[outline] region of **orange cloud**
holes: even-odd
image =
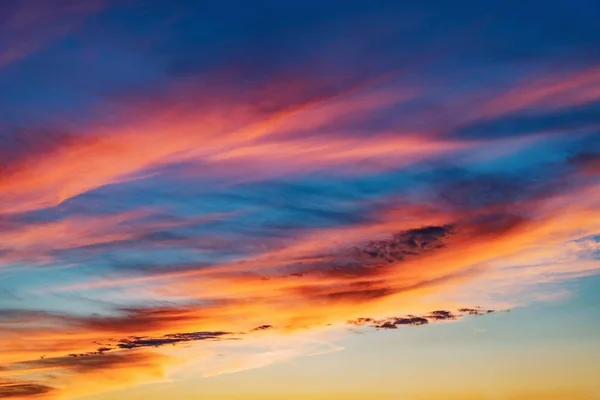
[[[452,294],[456,289],[476,278],[493,283],[499,279],[514,279],[514,274],[506,275],[504,268],[519,266],[524,270],[519,276],[520,282],[539,282],[540,276],[550,272],[558,276],[598,271],[597,263],[591,261],[586,266],[573,260],[537,267],[538,263],[549,259],[548,251],[563,243],[597,232],[600,228],[598,215],[597,186],[588,186],[573,194],[555,196],[536,203],[539,217],[531,219],[515,219],[508,215],[486,220],[473,215],[454,213],[431,217],[432,227],[409,228],[415,221],[409,216],[405,221],[384,218],[379,222],[350,228],[314,231],[301,238],[295,244],[242,263],[225,264],[198,270],[162,274],[137,280],[111,281],[109,285],[127,288],[134,284],[141,284],[161,297],[201,303],[176,307],[123,310],[122,316],[91,318],[71,321],[80,331],[81,352],[88,351],[82,343],[116,335],[126,336],[160,335],[169,333],[224,330],[232,332],[243,331],[265,324],[298,332],[315,325],[338,324],[361,316],[382,317],[400,313],[425,313],[433,309],[457,308],[458,303],[448,302],[448,298],[437,303],[429,299],[444,293]],[[574,242],[565,249],[575,260],[595,249],[592,243]],[[46,340],[53,336],[60,341],[60,327],[55,334],[43,333]],[[589,201],[572,201],[583,196]],[[95,284],[81,286],[92,290]],[[550,258],[560,260],[555,252]]]
[[[167,356],[153,352],[133,351],[126,354],[118,353],[82,358],[62,357],[46,358],[30,361],[8,364],[4,371],[0,371],[0,397],[7,398],[22,399],[34,397],[38,398],[61,399],[87,395],[103,391],[117,390],[137,382],[161,379],[164,375],[164,369],[168,364],[175,365],[176,361]],[[11,378],[2,378],[7,375]]]

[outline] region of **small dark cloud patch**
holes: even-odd
[[[349,324],[357,326],[366,326],[378,329],[396,329],[400,326],[418,326],[427,324],[430,322],[427,318],[410,315],[405,317],[395,317],[384,319],[379,320],[371,318],[360,318],[353,320],[348,321]]]
[[[409,316],[405,318],[398,318],[393,321],[396,326],[401,325],[417,326],[426,324],[429,322],[426,318],[413,316]]]
[[[350,320],[349,319],[348,324],[355,325],[359,326],[368,325],[375,322],[376,320],[372,318],[366,317],[362,317],[354,320]]]
[[[377,329],[396,329],[402,326],[420,326],[435,322],[447,320],[456,320],[468,315],[481,315],[493,313],[496,310],[476,308],[460,308],[457,313],[445,310],[438,310],[430,312],[427,316],[419,316],[409,315],[405,317],[393,317],[382,319],[377,319],[366,317],[359,318],[354,320],[349,320],[348,324],[360,327],[364,326]]]
[[[405,231],[395,234],[389,239],[368,242],[359,252],[374,260],[379,260],[391,263],[397,261],[402,261],[411,256],[415,256],[445,247],[445,240],[453,233],[454,229],[452,225],[445,225],[443,226],[429,226]]]
[[[398,288],[389,285],[385,278],[385,273],[394,267],[394,263],[403,262],[413,257],[418,257],[446,247],[451,236],[456,233],[454,224],[435,226],[426,226],[397,232],[386,239],[370,241],[352,248],[345,248],[332,254],[321,254],[316,261],[299,261],[285,269],[287,278],[300,279],[308,275],[327,278],[336,278],[336,283],[327,286],[316,284],[297,287],[289,290],[311,301],[322,302],[349,302],[354,303],[367,302],[387,297],[396,293],[400,290],[407,290],[411,288]]]
[[[368,279],[371,284],[376,283],[376,279],[395,263],[404,261],[411,257],[416,257],[446,247],[447,240],[455,233],[454,225],[444,225],[442,226],[428,226],[397,232],[387,239],[369,241],[359,246],[343,250],[339,253],[323,256],[324,260],[320,261],[303,263],[299,262],[289,268],[287,277],[301,278],[307,275],[316,275],[341,279],[352,279],[361,278]],[[369,290],[358,290],[354,286],[347,291],[343,284],[340,290],[326,294],[330,299],[357,298],[373,298],[384,297],[394,292],[391,288],[363,288]]]
[[[485,310],[480,308],[462,308],[458,310],[458,311],[463,314],[474,315],[480,315],[489,314],[495,312],[495,310],[491,310],[489,309]]]
[[[257,331],[263,331],[268,330],[273,328],[273,326],[271,325],[261,325],[251,330],[252,332]]]
[[[454,320],[458,318],[458,317],[451,312],[450,311],[442,310],[435,310],[437,311],[433,311],[426,317],[429,319],[438,321],[447,320]]]

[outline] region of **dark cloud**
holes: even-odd
[[[299,260],[294,264],[288,267],[289,277],[301,278],[306,275],[315,275],[345,279],[365,278],[364,282],[356,282],[346,289],[340,290],[348,286],[340,283],[339,290],[328,295],[332,298],[355,297],[382,297],[393,293],[393,289],[378,287],[374,292],[372,286],[384,284],[378,277],[385,273],[393,262],[401,262],[411,257],[417,257],[445,247],[447,241],[455,232],[454,225],[446,225],[442,226],[428,226],[399,232],[386,239],[367,242],[361,245],[329,255],[323,255],[324,261],[306,262]],[[306,293],[311,291],[306,287]]]
[[[397,329],[398,326],[418,326],[427,324],[430,322],[426,318],[413,316],[408,316],[403,318],[394,318],[386,320],[376,321],[374,327],[378,329]]]
[[[364,318],[360,318],[353,320],[349,320],[348,324],[356,326],[365,326],[377,329],[396,329],[401,326],[419,326],[434,322],[448,320],[455,320],[463,317],[466,315],[481,315],[493,313],[496,310],[492,310],[477,308],[462,308],[458,310],[458,314],[456,314],[446,310],[438,310],[430,312],[428,315],[420,316],[409,315],[405,317],[393,317],[384,319]]]
[[[418,326],[428,324],[429,320],[425,318],[410,315],[405,317],[395,317],[384,319],[379,320],[371,318],[360,318],[353,320],[348,321],[349,325],[362,326],[366,326],[377,329],[396,329],[400,326]]]
[[[495,312],[495,310],[491,310],[487,309],[487,310],[479,308],[462,308],[458,310],[461,313],[471,315],[480,315],[489,314]]]
[[[217,340],[226,335],[230,335],[232,332],[217,331],[212,332],[198,332],[186,333],[168,334],[158,338],[146,337],[137,337],[121,340],[115,346],[121,349],[130,349],[146,347],[160,347],[166,345],[173,345],[185,342],[209,340]]]
[[[438,249],[445,247],[445,240],[453,233],[454,229],[452,225],[447,225],[443,226],[430,226],[409,230],[395,234],[389,239],[369,242],[362,248],[356,250],[374,260],[389,262],[402,261],[411,256],[417,256]]]
[[[176,333],[153,337],[154,336],[132,336],[128,338],[117,340],[108,340],[100,347],[95,351],[83,353],[72,353],[67,356],[74,358],[96,356],[104,355],[108,352],[115,350],[127,350],[152,347],[156,348],[168,345],[177,345],[183,343],[200,341],[237,340],[238,338],[232,336],[234,332],[218,331],[199,331],[201,332]],[[272,329],[272,325],[263,325],[251,330],[250,332]]]
[[[432,311],[429,315],[425,316],[429,319],[438,321],[445,320],[454,320],[458,318],[458,317],[451,312],[450,311],[442,310],[435,310],[437,311]]]
[[[428,319],[421,317],[409,316],[405,318],[398,318],[393,321],[395,326],[404,325],[415,326],[424,325],[428,323]]]
[[[271,325],[262,325],[252,329],[251,331],[262,331],[271,329],[274,327]]]

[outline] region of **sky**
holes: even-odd
[[[361,1],[5,0],[0,2],[0,399],[85,400],[282,400],[600,400],[600,26],[600,5],[596,0],[412,1]]]

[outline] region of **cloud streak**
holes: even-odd
[[[379,329],[396,329],[403,326],[417,326],[426,325],[432,322],[445,321],[453,321],[462,318],[466,315],[477,316],[494,313],[496,310],[487,310],[479,308],[460,308],[457,314],[447,310],[439,310],[433,311],[426,315],[420,316],[409,315],[404,317],[394,317],[382,319],[367,318],[363,317],[353,320],[349,320],[348,324],[359,327],[364,326]]]

